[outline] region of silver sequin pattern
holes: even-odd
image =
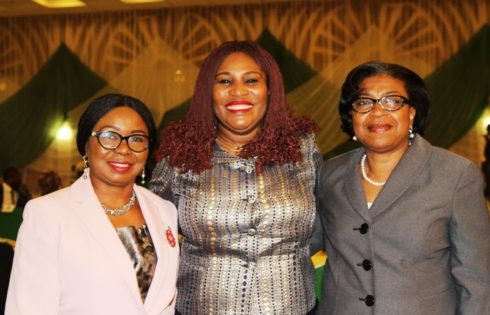
[[[313,135],[300,139],[304,162],[270,167],[265,167],[261,175],[256,172],[254,159],[247,160],[230,155],[214,144],[213,168],[198,175],[191,172],[183,174],[169,166],[165,160],[161,161],[154,170],[150,187],[155,192],[174,201],[178,207],[179,222],[183,239],[179,268],[177,308],[183,315],[216,314],[251,315],[264,314],[276,314],[305,315],[315,304],[314,271],[308,247],[315,215],[315,203],[314,190],[316,169],[321,159]]]

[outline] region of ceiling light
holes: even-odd
[[[83,1],[79,0],[31,0],[34,2],[42,6],[49,8],[64,8],[77,7],[81,7],[86,5]]]
[[[56,139],[61,140],[70,140],[73,136],[73,132],[69,122],[65,121],[62,126],[58,130],[56,135]]]
[[[120,0],[121,2],[130,4],[145,3],[159,2],[163,2],[165,0]]]

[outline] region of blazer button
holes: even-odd
[[[359,298],[360,301],[364,301],[366,305],[370,307],[374,305],[375,301],[375,300],[374,296],[370,295],[368,295],[364,298]]]
[[[353,228],[353,230],[357,230],[358,231],[362,234],[366,234],[368,232],[369,226],[367,223],[363,223],[359,228]]]
[[[247,233],[249,236],[255,236],[256,234],[256,230],[252,228],[248,230]]]
[[[374,305],[375,300],[374,296],[370,295],[367,295],[366,298],[366,302],[365,300],[366,305],[370,307]]]
[[[372,266],[372,265],[370,261],[371,260],[366,259],[361,263],[357,264],[357,266],[362,266],[364,270],[368,271],[371,270]]]

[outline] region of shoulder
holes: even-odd
[[[457,169],[464,169],[468,167],[477,167],[473,162],[466,158],[456,154],[446,149],[438,147],[432,146],[432,152],[431,159],[435,165],[442,163],[439,165],[444,165],[451,166]]]
[[[319,168],[323,160],[320,151],[316,142],[316,137],[314,133],[310,133],[299,136],[298,140],[303,157],[303,161],[308,161],[314,164],[315,169]]]
[[[480,173],[479,169],[473,162],[466,158],[449,151],[449,150],[432,145],[426,140],[423,137],[417,136],[415,145],[420,149],[415,152],[431,152],[428,155],[428,168],[435,171],[437,170],[442,173],[459,177],[464,172]],[[422,154],[415,153],[414,158],[422,158]]]
[[[406,153],[409,157],[409,161],[413,161],[413,162],[427,159],[429,162],[429,167],[434,168],[443,168],[452,167],[456,169],[463,169],[472,165],[473,162],[446,149],[440,147],[434,146],[427,141],[423,136],[417,135],[412,145]]]
[[[26,205],[26,209],[28,208],[41,209],[45,209],[45,211],[55,212],[62,208],[66,208],[72,201],[71,194],[71,186],[69,186],[43,196],[37,197],[32,199],[28,201]]]
[[[153,174],[156,174],[173,172],[174,167],[169,163],[169,158],[167,157],[162,157],[157,163],[153,171]]]
[[[317,153],[319,153],[319,150],[316,141],[316,137],[314,133],[309,133],[298,137],[298,142],[303,155],[309,155]]]
[[[482,175],[480,170],[473,162],[446,149],[438,147],[432,145],[422,137],[417,136],[411,148],[406,153],[407,157],[404,163],[410,163],[411,166],[415,165],[415,167],[406,167],[406,173],[415,176],[421,175],[421,179],[427,180],[433,183],[437,183],[437,187],[444,186],[446,190],[450,191],[456,189],[469,183],[478,184],[483,180]]]
[[[430,167],[439,169],[442,174],[452,174],[457,179],[459,183],[464,185],[467,181],[483,180],[482,174],[480,168],[470,160],[464,157],[458,155],[445,149],[437,147],[432,147],[432,152],[430,160]]]
[[[177,168],[171,165],[168,159],[168,157],[165,157],[158,161],[158,162],[153,170],[152,175],[152,180],[156,177],[163,178],[168,178],[173,176]]]
[[[341,171],[342,171],[346,168],[348,163],[356,156],[361,156],[361,148],[359,148],[339,155],[329,159],[325,161],[324,162],[322,166],[322,173],[328,174],[336,170]]]
[[[19,232],[19,236],[26,234],[36,233],[42,230],[44,234],[52,236],[58,234],[62,226],[63,226],[68,222],[71,211],[66,211],[73,206],[73,199],[71,198],[70,187],[67,187],[49,194],[29,200],[24,208],[23,215],[23,220]]]
[[[136,185],[135,188],[139,196],[143,196],[147,202],[151,203],[152,205],[156,207],[160,210],[164,209],[165,211],[173,213],[175,212],[176,214],[176,209],[173,203],[161,197],[155,193],[144,187]]]
[[[150,183],[150,190],[162,196],[167,188],[168,189],[171,185],[173,180],[176,173],[176,168],[170,165],[168,158],[162,158],[156,165],[152,173]]]
[[[298,141],[302,151],[306,150],[310,150],[317,147],[316,142],[316,137],[314,133],[308,133],[298,137]]]
[[[318,179],[321,183],[331,185],[335,183],[339,184],[343,183],[347,175],[351,172],[355,171],[356,164],[360,159],[361,154],[362,156],[363,149],[359,148],[354,150],[347,152],[324,161],[321,166],[319,172]]]

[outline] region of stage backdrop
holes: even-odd
[[[347,72],[359,63],[375,59],[403,64],[419,73],[426,81],[431,93],[434,106],[427,136],[434,144],[448,148],[479,163],[483,158],[483,133],[485,129],[481,118],[489,103],[490,52],[489,27],[490,6],[487,0],[446,0],[442,1],[396,0],[361,1],[335,0],[311,1],[303,0],[268,4],[229,6],[211,6],[69,15],[10,17],[0,18],[0,146],[0,169],[13,165],[23,169],[25,179],[36,195],[38,173],[46,169],[56,170],[62,177],[64,186],[73,180],[74,167],[81,162],[73,137],[66,140],[55,140],[56,129],[66,120],[74,129],[81,113],[92,98],[108,92],[117,91],[138,97],[150,107],[157,123],[162,126],[172,119],[180,119],[185,113],[199,66],[210,50],[224,41],[236,39],[252,39],[266,47],[277,59],[284,74],[289,102],[297,114],[307,114],[314,118],[322,128],[318,138],[320,148],[327,157],[349,148],[346,136],[340,131],[337,107],[340,86]]]

